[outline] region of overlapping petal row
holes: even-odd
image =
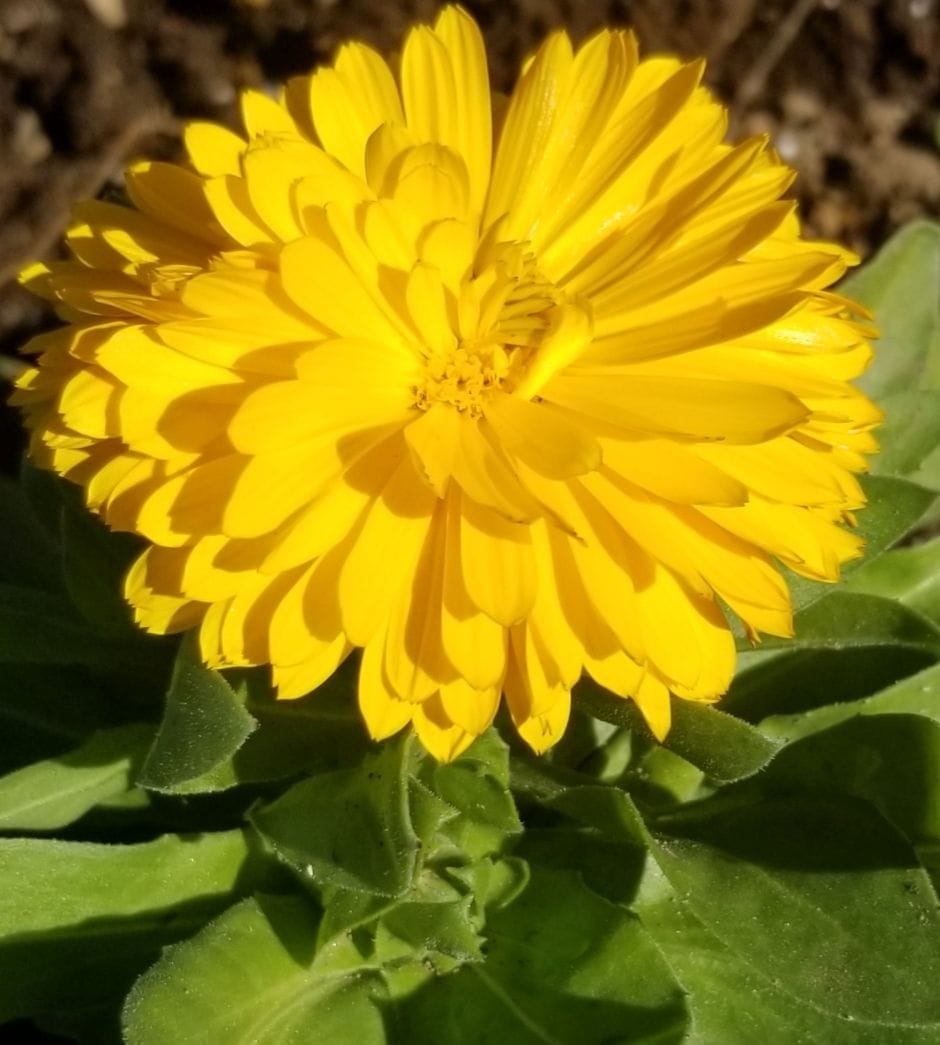
[[[363,648],[358,697],[370,733],[383,738],[410,723],[437,757],[452,758],[489,725],[504,694],[519,733],[541,751],[564,731],[572,686],[585,670],[607,689],[636,701],[657,736],[669,729],[671,696],[713,702],[728,688],[735,660],[728,610],[752,634],[789,635],[792,609],[779,566],[829,582],[860,545],[844,523],[865,500],[853,473],[863,470],[880,414],[849,382],[867,365],[869,329],[829,287],[855,259],[835,245],[803,241],[791,202],[780,200],[793,175],[762,139],[725,145],[726,113],[700,84],[701,64],[639,57],[629,32],[602,32],[576,50],[563,32],[551,36],[526,66],[508,102],[491,97],[481,34],[463,10],[451,8],[406,38],[398,75],[369,47],[347,44],[331,66],[289,83],[278,101],[253,91],[243,97],[244,135],[201,122],[187,129],[188,167],[142,162],[126,174],[132,208],[96,201],[77,206],[68,242],[75,260],[30,268],[24,281],[54,301],[68,325],[32,342],[39,359],[16,393],[31,421],[34,457],[84,486],[88,501],[113,528],[140,532],[151,544],[127,578],[127,594],[142,625],[159,633],[197,627],[204,659],[213,666],[270,664],[280,697],[299,697],[321,684],[356,647]]]

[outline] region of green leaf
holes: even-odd
[[[940,724],[917,715],[890,714],[864,716],[845,721],[788,746],[758,783],[762,790],[774,793],[799,790],[823,795],[837,793],[852,795],[869,801],[915,845],[940,846]]]
[[[795,635],[793,639],[768,638],[761,644],[764,649],[784,648],[839,649],[879,646],[899,646],[913,649],[940,658],[940,627],[922,614],[888,598],[836,589],[797,615],[794,622]]]
[[[916,482],[928,481],[924,484],[935,490],[935,477],[921,470],[940,444],[940,391],[914,389],[896,393],[880,400],[878,404],[884,412],[885,420],[877,433],[880,451],[871,461],[871,471],[877,475],[910,477]]]
[[[876,400],[916,387],[940,388],[938,357],[940,350],[940,227],[930,222],[914,222],[898,232],[866,266],[842,285],[840,291],[864,304],[874,312],[880,332],[875,361],[858,383]]]
[[[772,737],[778,737],[787,742],[815,733],[857,716],[877,715],[897,713],[919,715],[940,723],[940,665],[934,665],[920,672],[859,700],[836,703],[799,714],[770,716],[761,723],[761,731]]]
[[[513,760],[513,787],[520,795],[581,825],[575,829],[567,824],[545,828],[528,826],[515,852],[536,864],[576,871],[595,892],[617,902],[630,902],[645,862],[650,841],[646,825],[631,795],[613,785],[597,783],[590,778],[551,766],[542,760],[522,756]]]
[[[843,572],[850,574],[873,560],[893,546],[913,529],[926,511],[936,500],[936,493],[903,478],[874,475],[860,477],[860,481],[867,497],[867,504],[858,514],[858,526],[856,532],[864,541],[864,557],[846,565]],[[816,584],[815,588],[825,590],[825,586]]]
[[[204,773],[185,782],[186,793],[206,793],[230,789],[238,785],[280,781],[304,773],[323,772],[357,765],[371,745],[359,712],[355,694],[354,665],[344,666],[313,693],[300,700],[278,700],[274,697],[267,669],[229,670],[222,677],[234,693],[237,704],[258,723],[239,746],[234,746],[240,733],[241,710],[236,710],[232,731],[234,739],[227,757],[224,749],[218,752],[220,760]],[[231,694],[225,693],[225,709],[231,706]],[[208,707],[205,718],[211,717]]]
[[[84,744],[66,755],[32,764],[0,778],[0,831],[49,831],[68,825],[105,800],[129,790],[133,776],[152,738],[153,728],[147,725],[129,725],[99,732]]]
[[[253,1045],[385,1045],[384,1021],[372,997],[383,989],[377,973],[364,971],[348,974],[322,975],[312,968],[317,925],[311,905],[301,897],[257,897],[233,907],[195,937],[168,950],[162,959],[135,983],[122,1014],[126,1045],[205,1045],[210,1042],[249,1043]]]
[[[858,533],[865,542],[864,558],[845,564],[842,574],[847,577],[888,550],[911,531],[937,499],[936,493],[905,479],[885,476],[864,476],[861,483],[869,502],[858,514]],[[798,609],[804,608],[826,595],[833,589],[828,585],[790,574],[788,581],[794,607]]]
[[[754,667],[738,675],[725,703],[728,709],[753,721],[786,716],[786,724],[762,722],[761,731],[770,737],[789,736],[792,723],[802,734],[801,713],[819,708],[826,725],[845,716],[842,712],[824,710],[827,705],[848,706],[839,702],[870,699],[871,695],[904,675],[918,672],[940,656],[940,625],[904,602],[862,592],[840,590],[831,593],[796,616],[796,637],[786,648],[780,640],[768,640]],[[928,606],[931,595],[929,584],[910,593],[912,603],[921,595]],[[881,563],[872,567],[872,587],[887,588],[879,579]],[[770,651],[787,648],[785,657],[765,659]],[[807,720],[811,732],[817,728],[815,711]],[[859,573],[859,586],[866,582]]]
[[[867,697],[893,684],[900,678],[919,672],[934,663],[934,655],[922,650],[903,647],[874,646],[837,649],[812,649],[798,648],[792,651],[770,651],[740,658],[744,663],[722,703],[722,708],[753,723],[761,723],[761,732],[765,732],[763,720],[769,716],[788,715]]]
[[[642,922],[654,938],[674,972],[687,991],[695,1033],[691,1040],[704,1045],[721,1045],[742,1042],[824,1042],[828,1045],[931,1045],[940,1038],[940,1025],[931,1020],[916,1027],[879,1018],[869,1021],[822,1011],[788,992],[756,970],[750,962],[723,943],[668,891],[658,889],[659,895],[637,905]]]
[[[665,745],[668,749],[699,768],[712,780],[718,783],[726,783],[743,779],[760,771],[774,758],[779,746],[748,724],[712,706],[685,701],[675,698],[672,703],[673,725]]]
[[[191,934],[224,906],[237,891],[249,850],[242,832],[234,832],[185,838],[166,836],[150,843],[124,846],[27,839],[0,840],[0,1021],[48,1011],[67,1012],[120,1001],[136,975],[157,958],[163,945]]]
[[[464,857],[472,860],[503,851],[509,836],[520,834],[522,827],[508,787],[509,775],[508,748],[495,730],[489,730],[472,745],[459,759],[443,765],[430,758],[423,760],[416,778],[441,806],[441,823],[420,833],[426,852],[434,846],[433,836],[437,827],[446,838],[447,848],[460,850]],[[417,800],[413,791],[412,808]]]
[[[778,745],[748,724],[713,707],[675,698],[672,702],[673,724],[663,743],[666,748],[698,768],[713,780],[720,783],[735,781],[756,773],[773,758]],[[579,685],[576,698],[583,709],[598,717],[643,733],[648,733],[639,712],[631,702],[608,694],[590,680],[583,680]]]
[[[483,941],[477,931],[478,926],[473,915],[474,896],[455,893],[451,899],[436,901],[409,901],[396,904],[377,922],[375,948],[376,956],[385,962],[398,960],[437,964],[443,955],[457,963],[479,962],[482,957],[481,948]]]
[[[508,760],[506,745],[494,731],[483,736],[455,762],[441,766],[422,752],[410,733],[389,743],[351,769],[316,775],[297,784],[276,801],[255,811],[252,820],[278,856],[298,873],[304,883],[318,888],[324,911],[320,927],[317,966],[321,973],[348,973],[364,967],[402,968],[402,964],[443,973],[461,963],[480,961],[481,932],[488,908],[503,905],[525,884],[525,870],[500,855],[508,840],[522,829],[507,786]]]
[[[183,794],[220,790],[238,783],[231,775],[230,759],[257,725],[227,682],[219,673],[205,667],[197,657],[194,639],[188,638],[180,648],[168,693],[164,715],[152,747],[138,779],[140,785],[154,791]]]
[[[940,1022],[940,914],[935,893],[908,845],[869,804],[855,799],[833,796],[767,800],[744,806],[715,799],[659,822],[654,856],[682,902],[724,945],[759,974],[811,1007],[842,1018],[873,1022],[927,1024]]]
[[[245,707],[260,724],[233,757],[229,773],[232,780],[241,783],[278,780],[297,775],[300,771],[323,772],[357,765],[369,749],[370,742],[359,711],[356,695],[356,658],[352,655],[327,681],[308,696],[299,700],[276,700],[273,694],[267,671],[256,670],[229,674],[233,684],[240,692],[243,686],[247,696]]]
[[[910,547],[893,550],[861,569],[850,578],[846,586],[849,590],[878,595],[899,601],[923,614],[935,622],[940,622],[940,537],[931,541]]]
[[[412,888],[404,899],[382,897],[361,891],[330,888],[318,932],[317,969],[323,974],[346,973],[359,969],[383,967],[387,973],[408,964],[439,973],[452,971],[459,963],[481,960],[483,912],[487,904],[499,905],[519,879],[518,862],[513,861],[506,867],[479,860],[476,864],[453,867],[444,874],[420,873]]]
[[[575,874],[535,867],[528,887],[507,907],[493,914],[487,924],[487,959],[483,965],[466,965],[453,975],[432,979],[393,1006],[389,1015],[394,1032],[391,1040],[412,1045],[476,1045],[485,1042],[537,1045],[572,1043],[591,1045],[612,1042],[658,1043],[682,1042],[689,1025],[683,992],[644,929],[630,913],[592,893]]]
[[[634,900],[649,858],[645,847],[618,837],[606,836],[596,829],[566,824],[550,827],[528,827],[522,838],[516,852],[531,864],[576,873],[592,891],[615,903],[630,905]]]
[[[254,811],[252,821],[280,858],[320,887],[358,890],[386,897],[402,897],[414,883],[420,842],[412,824],[409,807],[409,775],[414,736],[410,733],[386,743],[357,768],[315,775],[291,787],[281,798]]]

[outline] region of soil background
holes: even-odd
[[[0,0],[0,377],[11,375],[17,346],[53,320],[49,311],[15,285],[15,273],[27,260],[55,255],[73,201],[114,191],[126,162],[142,156],[176,158],[182,123],[197,116],[237,125],[237,95],[246,86],[271,87],[328,59],[342,41],[355,36],[388,53],[397,49],[410,22],[431,19],[440,4],[430,0]],[[603,25],[633,25],[645,52],[666,51],[709,58],[707,81],[733,110],[732,136],[769,131],[784,159],[801,173],[795,188],[809,232],[844,241],[866,256],[908,219],[940,213],[940,0],[463,0],[485,31],[494,86],[508,91],[521,61],[550,29],[563,25],[579,40]],[[22,444],[17,420],[10,408],[0,407],[0,470],[13,471]]]

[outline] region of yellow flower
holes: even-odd
[[[358,699],[371,735],[381,739],[411,723],[434,756],[451,759],[490,725],[503,693],[519,733],[538,752],[559,739],[569,714],[571,689],[584,670],[613,693],[634,699],[658,738],[670,728],[670,696],[713,702],[727,689],[736,659],[728,612],[750,633],[791,634],[790,596],[778,565],[830,582],[861,544],[842,524],[865,501],[857,481],[880,413],[849,383],[871,356],[853,305],[825,289],[856,260],[839,246],[802,240],[792,202],[779,199],[793,177],[762,138],[725,145],[726,112],[700,84],[702,63],[639,57],[630,32],[601,32],[575,51],[565,33],[552,34],[527,64],[508,102],[490,94],[481,34],[467,13],[453,6],[406,38],[398,76],[367,46],[347,44],[331,66],[289,83],[278,101],[251,90],[242,99],[245,136],[202,122],[187,127],[188,166],[138,163],[126,175],[132,209],[100,201],[78,205],[68,241],[75,260],[27,269],[23,281],[55,302],[67,326],[32,342],[39,359],[15,393],[33,428],[33,457],[79,483],[111,528],[139,532],[151,543],[128,576],[126,593],[142,626],[159,633],[198,627],[203,658],[214,667],[271,663],[279,696],[297,698],[321,684],[356,647],[363,648]]]

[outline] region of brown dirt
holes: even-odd
[[[25,260],[55,253],[72,201],[109,191],[125,162],[138,155],[175,156],[180,125],[193,116],[235,123],[237,91],[244,86],[272,84],[327,59],[342,40],[358,36],[386,52],[396,49],[409,22],[431,18],[438,4],[430,0],[187,0],[0,0],[0,352],[10,353],[50,317],[43,307],[10,282]],[[797,190],[810,231],[846,242],[867,255],[895,228],[918,215],[936,215],[940,209],[940,0],[464,0],[486,33],[495,85],[507,90],[523,57],[550,28],[564,25],[579,39],[604,24],[634,25],[646,52],[665,50],[709,58],[708,81],[732,107],[734,135],[769,131],[785,159],[801,172]],[[0,416],[0,438],[6,467],[15,458],[16,426],[8,412]]]

